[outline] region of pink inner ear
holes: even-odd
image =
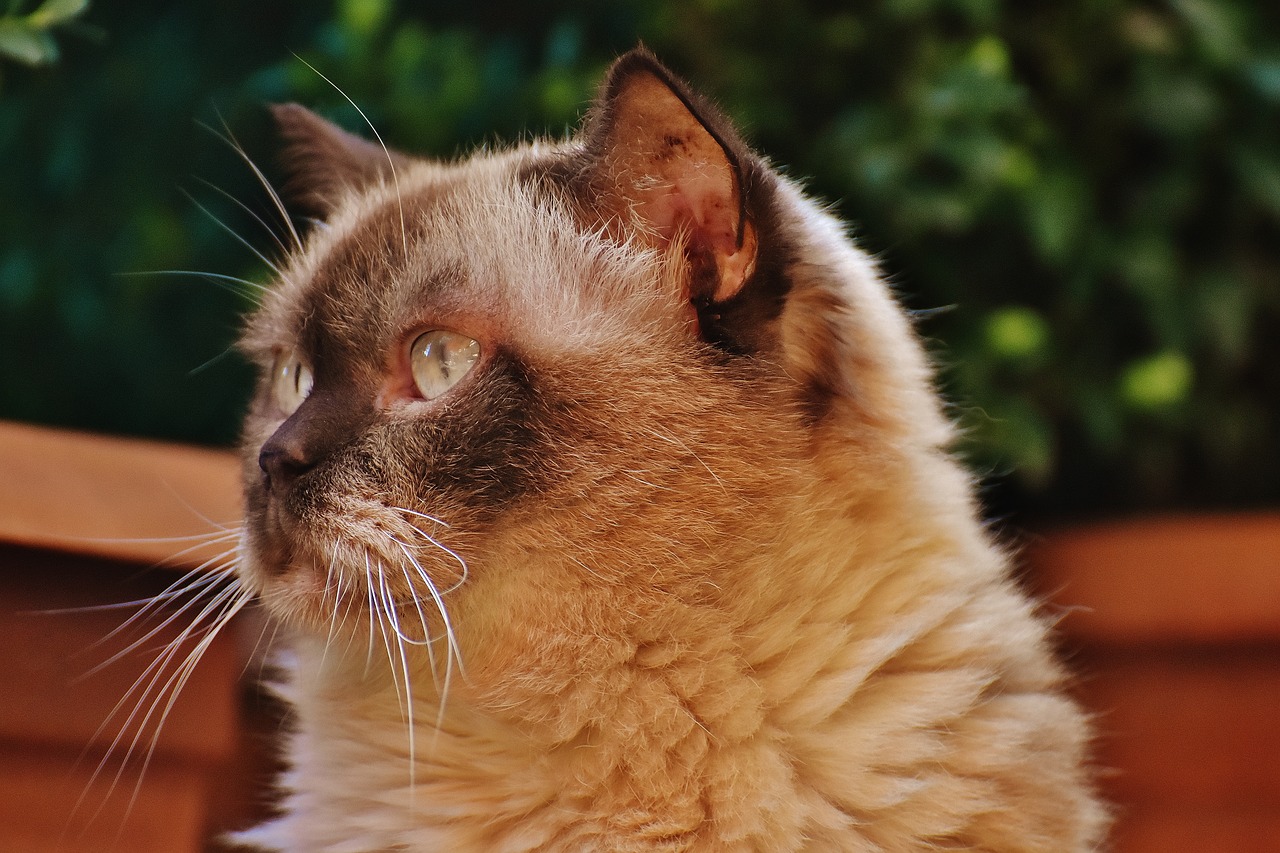
[[[676,174],[669,175],[672,183],[655,185],[637,205],[637,213],[666,242],[673,240],[681,229],[685,229],[692,248],[708,251],[715,262],[718,275],[714,292],[709,295],[712,302],[722,302],[736,295],[754,270],[756,243],[755,231],[749,222],[745,223],[742,246],[738,246],[738,199],[732,183],[726,186],[725,177],[733,171],[710,164],[682,161]]]
[[[683,232],[692,251],[708,255],[716,265],[716,280],[713,293],[703,294],[720,303],[738,293],[755,266],[756,237],[750,222],[744,223],[739,245],[740,191],[738,175],[722,145],[668,84],[646,70],[633,75],[617,91],[610,144],[616,190],[642,222],[644,230],[666,245]]]

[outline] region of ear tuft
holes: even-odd
[[[664,247],[683,239],[691,268],[685,297],[697,304],[724,302],[737,294],[753,273],[758,243],[744,193],[743,161],[750,156],[727,122],[644,48],[638,48],[619,58],[610,71],[587,127],[586,145],[593,162],[593,182],[613,217],[652,244]]]
[[[296,103],[270,105],[271,113],[286,144],[283,161],[290,178],[285,191],[307,211],[323,217],[331,213],[344,195],[391,178],[393,171],[407,167],[410,158],[348,132]]]

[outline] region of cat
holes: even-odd
[[[641,47],[617,59],[575,138],[478,153],[454,164],[415,159],[344,131],[295,104],[272,108],[286,142],[292,197],[319,222],[291,254],[246,327],[242,345],[262,374],[243,432],[246,524],[238,580],[292,638],[280,690],[291,708],[280,816],[237,837],[242,846],[277,851],[735,851],[900,850],[1083,851],[1102,843],[1107,813],[1091,790],[1087,719],[1067,696],[1040,617],[1007,577],[1007,558],[980,522],[969,477],[949,453],[953,435],[919,341],[870,260],[834,217],[750,150],[722,114]]]

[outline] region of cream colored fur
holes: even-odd
[[[334,499],[335,518],[302,534],[312,552],[338,554],[319,574],[279,577],[247,541],[243,576],[294,635],[282,691],[296,715],[287,750],[284,816],[241,837],[267,850],[306,851],[1084,851],[1099,845],[1105,816],[1089,790],[1086,719],[1067,697],[1040,619],[1007,577],[1007,560],[977,519],[968,475],[946,454],[951,435],[917,337],[870,263],[832,218],[788,183],[779,184],[780,228],[800,247],[781,319],[778,363],[738,373],[689,367],[696,349],[679,296],[680,243],[665,250],[582,227],[566,204],[511,179],[516,168],[549,155],[547,149],[523,149],[447,167],[422,164],[344,199],[329,224],[292,263],[249,333],[250,350],[292,345],[290,311],[337,245],[378,216],[394,234],[400,204],[432,252],[460,260],[473,287],[458,299],[484,308],[490,334],[515,343],[575,402],[565,432],[592,436],[580,446],[562,446],[564,479],[514,504],[485,536],[468,536],[461,524],[435,535],[468,564],[467,582],[444,598],[464,672],[453,669],[445,695],[445,626],[431,604],[422,623],[437,639],[431,647],[389,641],[359,602],[370,561],[397,559],[384,534],[405,522],[360,487]],[[825,418],[806,414],[796,389],[835,358],[841,385]],[[247,476],[257,476],[253,455],[279,420],[255,414],[247,427]],[[427,547],[418,558],[448,586],[457,566]],[[434,506],[429,495],[413,507],[452,523],[463,507]],[[334,589],[351,591],[357,602],[336,610]],[[401,608],[402,631],[420,615]]]

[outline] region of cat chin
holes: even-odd
[[[261,603],[275,617],[300,626],[317,621],[322,611],[321,600],[333,598],[331,592],[326,595],[325,573],[308,564],[286,557],[267,556],[251,548],[245,548],[238,571],[241,582]]]
[[[424,596],[429,603],[433,598],[419,592],[407,580],[407,570],[399,564],[389,569],[375,559],[357,561],[348,553],[344,561],[333,555],[323,562],[300,551],[244,548],[239,569],[240,579],[272,617],[303,635],[317,636],[330,644],[339,639],[347,646],[374,633],[388,633],[413,646],[442,634],[443,625],[436,609],[422,603]],[[390,574],[401,572],[400,583],[391,583]]]

